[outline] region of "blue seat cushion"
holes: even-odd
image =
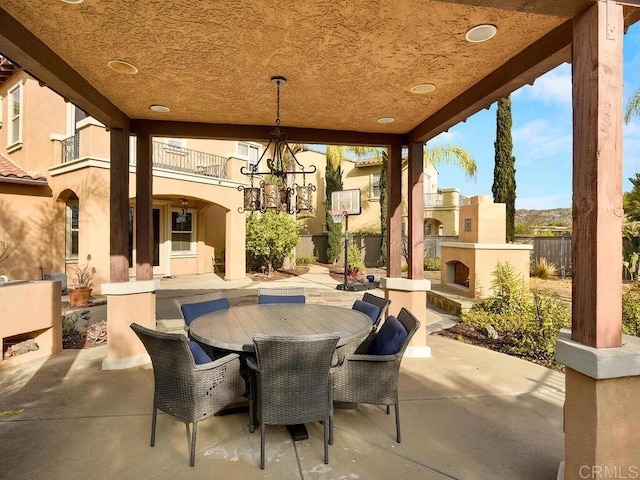
[[[376,322],[380,313],[380,308],[377,306],[360,300],[356,300],[353,305],[352,309],[359,311],[367,315],[371,318],[372,324]]]
[[[378,332],[368,350],[367,354],[380,355],[389,355],[397,353],[407,338],[408,334],[405,328],[399,320],[393,316],[388,316],[383,325]]]
[[[227,298],[221,298],[219,299],[196,303],[186,304],[181,306],[182,313],[188,326],[197,318],[205,314],[220,310],[229,308],[229,303]]]
[[[286,296],[272,295],[259,295],[259,304],[265,304],[288,303],[294,303],[305,304],[306,300],[304,295],[290,295]]]
[[[189,340],[188,344],[196,364],[203,364],[211,362],[212,360],[206,353],[199,344],[193,341]]]

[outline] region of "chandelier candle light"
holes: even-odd
[[[277,91],[276,106],[276,128],[270,132],[269,143],[255,165],[241,167],[241,173],[249,177],[250,187],[241,186],[237,189],[244,192],[244,206],[238,209],[240,213],[247,211],[259,211],[263,213],[269,210],[279,213],[284,212],[291,214],[308,211],[313,213],[312,194],[316,189],[315,184],[306,184],[306,174],[312,174],[316,172],[316,168],[313,164],[308,171],[298,160],[287,141],[286,135],[280,128],[280,87],[286,84],[286,78],[279,76],[274,76],[270,80],[276,84]],[[260,171],[261,166],[265,157],[268,170]],[[294,181],[296,175],[302,175],[302,183],[298,184]]]

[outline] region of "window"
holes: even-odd
[[[380,174],[381,173],[377,172],[370,175],[370,200],[380,200]]]
[[[88,114],[78,107],[71,103],[67,103],[67,135],[70,136],[74,135],[78,133],[77,123],[84,119],[88,117]]]
[[[66,260],[78,260],[79,231],[79,203],[77,199],[71,199],[67,201],[66,210]]]
[[[196,253],[196,247],[194,233],[194,217],[192,213],[188,212],[183,215],[182,210],[176,210],[171,212],[171,252],[174,254],[189,254]]]
[[[257,171],[257,165],[259,157],[260,150],[260,146],[252,144],[245,142],[237,142],[237,153],[243,157],[247,157],[247,167],[250,172],[254,172]]]
[[[8,140],[7,148],[21,146],[22,142],[22,84],[20,84],[9,90],[8,115],[7,115],[9,123]]]

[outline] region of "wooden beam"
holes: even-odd
[[[573,207],[572,263],[574,272],[572,286],[572,340],[597,348],[617,347],[621,346],[622,248],[621,232],[624,213],[622,207],[622,72],[623,18],[622,7],[612,2],[599,2],[575,20],[573,50]]]
[[[111,129],[110,134],[110,151],[111,155],[110,170],[110,282],[116,283],[128,281],[129,261],[128,214],[129,204],[128,200],[129,188],[129,132],[125,129]]]
[[[110,128],[125,128],[129,122],[127,116],[92,86],[68,64],[33,34],[4,10],[0,7],[0,52],[11,60],[17,63],[32,76],[67,100],[73,103]]]
[[[153,136],[184,138],[192,138],[230,140],[241,140],[268,141],[270,132],[275,128],[272,126],[221,124],[209,124],[193,122],[181,122],[146,120],[138,119],[131,122],[132,134],[149,134]],[[403,135],[319,129],[299,128],[283,126],[282,130],[286,133],[288,141],[292,143],[311,143],[331,145],[342,145],[385,146],[406,144],[407,137]]]
[[[410,143],[408,153],[408,277],[411,279],[424,279],[424,186],[423,182],[424,172],[424,143]]]
[[[387,183],[387,233],[388,237],[387,246],[387,276],[391,278],[397,278],[401,277],[402,245],[402,146],[391,146],[389,150],[388,172]]]
[[[150,135],[138,135],[136,146],[136,228],[136,280],[151,280],[153,276],[153,210],[152,187],[153,181],[151,139]]]
[[[454,99],[448,104],[428,118],[410,132],[409,136],[411,141],[418,142],[425,142],[460,122],[484,108],[488,108],[496,101],[507,96],[517,89],[526,84],[532,84],[536,78],[566,61],[570,61],[572,34],[572,21],[567,21],[539,40]]]

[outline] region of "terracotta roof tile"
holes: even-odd
[[[25,171],[16,165],[10,160],[1,154],[0,155],[0,182],[5,181],[10,181],[13,179],[23,180],[27,182],[38,182],[46,185],[47,181],[46,177],[38,173],[30,173]]]

